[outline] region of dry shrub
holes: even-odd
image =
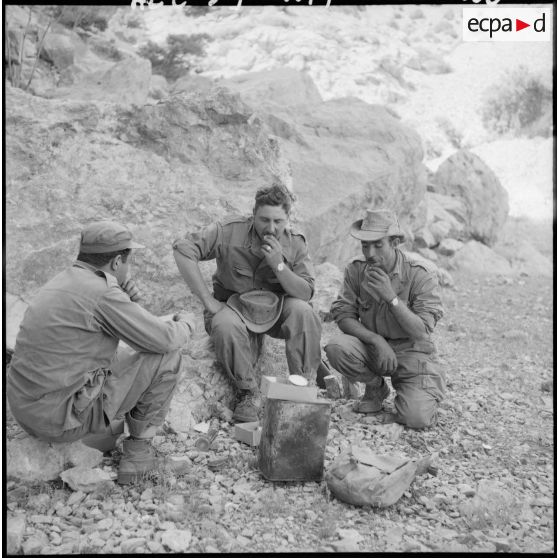
[[[150,60],[153,74],[163,75],[170,83],[189,73],[192,63],[193,58],[197,56],[203,56],[205,52],[205,42],[210,39],[209,35],[203,33],[190,35],[180,34],[172,34],[167,36],[166,45],[162,46],[150,41],[138,49],[139,55]]]
[[[552,89],[543,83],[541,77],[534,74],[527,68],[521,67],[507,75],[503,83],[495,83],[485,94],[485,101],[482,110],[482,120],[485,128],[500,135],[509,134],[516,136],[526,135],[530,137],[535,135],[550,136],[552,131]]]

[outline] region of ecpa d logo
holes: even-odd
[[[550,41],[552,24],[552,8],[518,8],[506,7],[488,8],[477,7],[463,9],[463,41]]]

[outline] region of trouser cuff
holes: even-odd
[[[137,439],[149,439],[153,438],[156,434],[158,427],[157,425],[153,425],[150,421],[143,421],[135,419],[131,416],[131,413],[126,413],[126,422],[128,426],[130,436]]]

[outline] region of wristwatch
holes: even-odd
[[[392,307],[398,306],[399,302],[397,296],[396,296],[389,302],[390,306],[394,306]]]
[[[277,265],[276,270],[278,272],[280,272],[284,270],[285,268],[285,266],[283,262],[281,262]]]

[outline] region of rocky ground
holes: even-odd
[[[257,467],[257,450],[232,439],[233,427],[224,421],[209,453],[193,450],[195,432],[189,437],[162,430],[154,441],[160,452],[191,457],[192,473],[179,477],[161,473],[136,486],[124,488],[112,483],[93,493],[74,492],[60,481],[31,486],[12,480],[6,484],[6,497],[11,527],[20,531],[23,554],[174,552],[258,552],[373,551],[554,552],[553,485],[554,468],[553,419],[552,284],[547,278],[525,276],[468,276],[455,275],[455,288],[443,290],[446,313],[436,329],[441,358],[448,373],[448,394],[441,406],[438,427],[416,432],[390,422],[388,413],[367,417],[351,412],[354,402],[342,399],[334,402],[327,445],[325,468],[350,443],[365,445],[378,452],[417,457],[437,453],[438,475],[418,476],[397,503],[384,510],[348,505],[332,497],[325,482],[272,483],[263,479]],[[287,372],[280,342],[268,341],[261,366],[267,372]],[[105,470],[115,473],[119,451],[104,460]],[[336,331],[333,323],[324,323],[324,342]],[[8,416],[7,433],[9,440],[19,429]],[[393,391],[385,406],[388,411],[392,407]],[[215,463],[218,456],[227,458],[221,466]]]

